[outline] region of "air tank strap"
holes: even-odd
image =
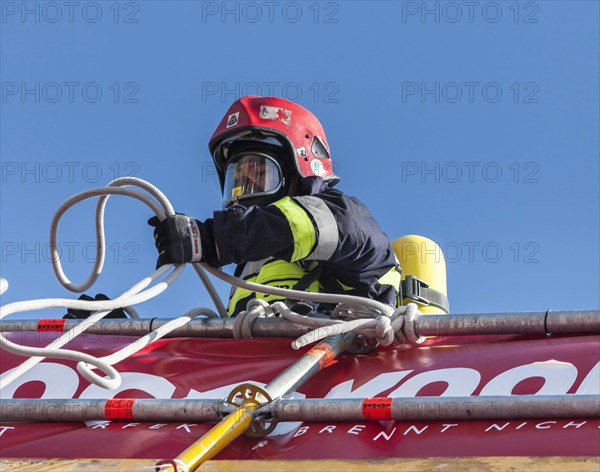
[[[441,309],[448,313],[449,313],[449,302],[447,296],[436,290],[429,288],[428,284],[422,280],[409,274],[405,279],[401,281],[401,299],[408,298],[416,303],[426,306],[431,305]]]
[[[298,281],[293,288],[295,290],[302,291],[306,291],[314,281],[318,280],[321,275],[321,265],[316,261],[308,267],[310,267],[307,271],[307,273],[301,278]]]
[[[311,284],[320,278],[321,272],[321,265],[316,261],[312,261],[308,266],[303,269],[308,272],[294,285],[293,289],[300,291],[307,291]],[[303,301],[298,302],[293,300],[285,300],[286,305],[294,311],[305,316],[307,316],[314,311],[319,304],[315,303],[301,302]]]

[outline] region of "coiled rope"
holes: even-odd
[[[292,323],[311,327],[315,329],[295,340],[292,344],[293,349],[298,349],[332,335],[352,332],[370,339],[374,339],[383,346],[391,345],[394,341],[401,344],[418,344],[424,339],[417,336],[414,330],[414,322],[420,314],[416,304],[412,303],[396,308],[391,314],[360,310],[360,305],[354,305],[354,310],[345,304],[337,307],[332,314],[331,318],[313,317],[301,315],[293,311],[284,303],[280,301],[270,304],[260,299],[253,299],[248,302],[246,310],[238,313],[234,327],[234,337],[238,339],[252,338],[251,331],[252,324],[258,317],[272,317],[280,315]],[[340,313],[343,309],[343,319],[340,319]]]
[[[0,376],[0,390],[45,358],[62,358],[78,361],[77,370],[88,381],[105,388],[114,389],[120,385],[121,379],[113,365],[140,350],[188,322],[195,316],[227,316],[224,306],[204,270],[232,285],[252,291],[290,299],[326,303],[338,304],[331,319],[315,318],[296,314],[282,302],[276,302],[271,305],[260,299],[251,300],[246,309],[236,319],[234,334],[236,338],[251,338],[251,323],[259,317],[280,315],[291,322],[316,328],[295,341],[292,346],[296,349],[333,334],[351,331],[376,340],[383,345],[389,345],[395,340],[399,342],[420,342],[414,332],[414,320],[420,314],[414,303],[395,309],[378,301],[355,296],[307,292],[268,286],[243,280],[201,263],[193,263],[193,267],[203,282],[216,307],[218,314],[207,308],[198,308],[188,312],[113,354],[100,358],[76,351],[60,348],[114,309],[130,307],[159,295],[179,277],[185,268],[184,264],[163,266],[113,300],[93,301],[62,299],[42,299],[11,303],[0,307],[0,319],[15,313],[53,308],[79,309],[93,312],[87,320],[43,348],[24,346],[10,341],[0,334],[0,346],[18,355],[31,356],[19,366]],[[144,180],[132,177],[124,177],[112,181],[105,187],[85,191],[68,199],[59,207],[52,220],[50,234],[51,261],[56,277],[64,287],[74,292],[83,292],[92,286],[102,271],[105,258],[104,212],[109,195],[122,195],[134,198],[146,204],[161,220],[176,213],[165,195],[156,187]],[[93,269],[85,282],[78,284],[71,282],[62,269],[57,243],[59,222],[68,209],[81,201],[99,196],[96,211],[96,256]],[[8,281],[0,278],[0,295],[8,289]],[[139,191],[125,186],[140,188],[149,193],[154,199]],[[104,378],[92,371],[92,367],[104,372]]]

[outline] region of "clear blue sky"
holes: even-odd
[[[177,210],[204,219],[221,206],[220,191],[207,149],[207,140],[232,101],[242,94],[280,95],[310,108],[325,125],[342,189],[365,201],[391,239],[414,232],[434,239],[446,250],[450,299],[453,313],[599,308],[599,7],[596,1],[484,2],[225,2],[159,1],[78,3],[2,1],[1,38],[1,273],[12,284],[1,303],[32,298],[72,296],[56,282],[48,258],[49,223],[54,210],[72,194],[105,184],[116,176],[131,174],[149,180],[165,192]],[[115,296],[154,268],[156,256],[146,208],[139,203],[114,197],[108,204],[107,235],[110,248],[104,273],[90,292]],[[66,269],[73,280],[82,281],[90,269],[93,250],[93,205],[89,202],[69,214],[59,230]],[[173,316],[210,301],[194,272],[190,269],[165,295],[139,308],[144,315]],[[224,298],[229,288],[219,283]]]

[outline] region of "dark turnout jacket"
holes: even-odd
[[[400,269],[389,240],[364,204],[336,189],[326,189],[312,195],[283,198],[265,207],[253,206],[248,208],[238,205],[226,210],[214,212],[214,218],[206,221],[209,249],[206,261],[216,266],[237,263],[236,275],[250,281],[278,287],[360,296],[373,299],[396,307],[400,283]],[[245,309],[248,299],[259,297],[270,302],[280,298],[233,288],[228,309],[229,315],[235,315]]]

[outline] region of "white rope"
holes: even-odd
[[[132,307],[128,306],[127,307],[123,307],[123,311],[127,313],[131,319],[140,319],[140,317],[136,310]]]
[[[51,262],[56,276],[60,283],[69,290],[75,292],[82,292],[86,290],[96,281],[102,270],[104,263],[106,250],[105,248],[104,225],[104,209],[108,195],[125,195],[140,200],[152,209],[159,217],[165,218],[165,212],[149,197],[135,190],[123,188],[114,188],[106,187],[85,191],[74,196],[65,201],[59,208],[51,221],[50,240]],[[96,255],[93,268],[87,280],[81,284],[72,283],[63,271],[58,248],[57,239],[58,228],[60,220],[66,211],[76,204],[84,200],[101,196],[96,212]]]
[[[179,317],[174,319],[132,343],[108,356],[96,360],[112,366],[136,353],[152,343],[157,341],[174,330],[183,326],[197,316],[218,317],[216,313],[206,308],[196,308]],[[92,371],[90,367],[98,367],[98,363],[92,364],[88,364],[80,362],[77,367],[80,374],[90,382],[99,386],[105,379]]]
[[[0,277],[0,296],[3,294],[8,290],[9,286],[8,280],[2,277]]]
[[[197,315],[218,316],[207,309],[193,310],[143,337],[136,343],[101,359],[79,352],[60,348],[116,308],[123,308],[137,316],[131,306],[150,299],[165,290],[183,272],[184,264],[163,266],[115,299],[103,301],[93,301],[58,299],[44,299],[13,303],[0,307],[0,318],[19,312],[52,308],[61,308],[86,310],[94,312],[87,320],[43,348],[37,348],[19,345],[0,335],[0,346],[16,354],[32,356],[19,366],[0,377],[0,390],[46,357],[63,358],[79,361],[78,371],[89,381],[106,388],[116,388],[120,383],[120,376],[112,365],[122,360],[185,324]],[[75,292],[86,291],[96,281],[102,270],[105,258],[104,213],[108,198],[112,195],[123,195],[138,199],[150,207],[160,220],[175,214],[173,207],[164,194],[150,183],[133,177],[124,177],[110,182],[107,187],[88,190],[69,198],[59,207],[52,220],[50,232],[50,245],[53,269],[60,283],[68,289]],[[206,275],[204,269],[218,278],[235,286],[256,292],[297,300],[341,304],[334,312],[348,320],[311,318],[294,313],[282,301],[271,305],[259,299],[249,301],[248,310],[237,316],[234,336],[251,338],[251,324],[258,317],[282,315],[292,322],[318,328],[301,337],[292,344],[295,349],[332,334],[352,331],[378,340],[381,344],[388,345],[395,339],[407,339],[400,336],[405,314],[412,313],[413,318],[418,315],[410,305],[396,309],[375,300],[355,296],[308,292],[278,288],[250,282],[229,275],[205,264],[193,263],[193,267],[205,285],[220,315],[227,316],[225,309],[214,287]],[[96,256],[91,274],[83,283],[77,284],[70,281],[63,271],[58,250],[58,228],[60,220],[67,210],[82,200],[99,197],[96,209]],[[172,267],[172,271],[165,279],[149,289],[145,289]],[[0,278],[0,294],[4,293],[9,285],[6,279]],[[123,186],[134,186],[147,191],[155,200],[140,192]],[[102,377],[92,371],[94,366],[108,376]],[[411,340],[415,337],[413,328]]]
[[[115,309],[123,308],[134,317],[138,317],[131,305],[148,300],[164,291],[184,270],[185,264],[175,266],[171,265],[163,266],[115,299],[103,301],[94,301],[59,299],[44,299],[13,303],[0,307],[0,318],[19,312],[55,308],[79,309],[93,312],[87,320],[55,340],[44,348],[36,348],[17,344],[0,335],[0,346],[15,354],[31,356],[17,368],[3,374],[0,378],[0,389],[6,386],[45,358],[62,358],[79,361],[77,369],[87,380],[105,388],[117,388],[121,381],[119,373],[111,366],[187,323],[195,316],[202,314],[208,316],[215,316],[214,312],[206,309],[194,310],[170,322],[153,332],[143,337],[137,342],[103,358],[99,358],[72,350],[61,349],[61,347]],[[51,223],[50,238],[51,260],[54,271],[60,283],[71,291],[81,292],[87,289],[96,281],[102,270],[105,258],[104,213],[107,200],[110,195],[125,195],[142,201],[162,220],[168,215],[175,215],[174,209],[164,194],[148,182],[132,177],[125,177],[109,183],[107,187],[89,190],[71,197],[61,205],[55,214]],[[67,210],[80,201],[100,196],[96,209],[96,256],[90,276],[81,284],[76,284],[70,281],[63,271],[58,250],[58,228],[60,220]],[[201,267],[195,267],[211,295],[219,311],[225,314],[225,310],[214,288]],[[165,280],[148,289],[143,290],[173,267],[172,271]],[[150,193],[158,202],[138,191],[127,188],[120,188],[126,185],[138,187]],[[4,293],[8,287],[8,282],[3,277],[0,281],[0,294]],[[103,378],[91,371],[93,366],[108,376]]]
[[[275,305],[270,305],[265,301],[261,299],[251,299],[247,304],[247,309],[236,315],[233,331],[234,337],[236,339],[254,339],[251,332],[252,324],[258,317],[270,317],[275,316]]]
[[[363,307],[368,310],[370,309],[391,316],[394,311],[394,307],[375,300],[357,296],[312,292],[308,292],[269,286],[251,282],[230,275],[207,265],[202,266],[211,274],[232,285],[251,291],[294,300],[336,304],[341,303],[350,305],[354,307]]]
[[[421,342],[415,334],[414,329],[415,320],[420,314],[416,304],[412,303],[395,309],[391,315],[372,312],[356,309],[346,304],[335,309],[344,312],[347,321],[333,318],[319,318],[301,315],[291,310],[285,303],[278,301],[270,305],[262,300],[254,299],[249,301],[246,310],[237,315],[234,327],[234,338],[251,338],[251,328],[253,321],[260,317],[271,317],[279,314],[292,323],[311,327],[316,329],[300,337],[291,344],[294,349],[298,349],[332,335],[353,332],[368,338],[374,338],[380,344],[386,346],[391,344],[395,341],[402,343],[410,344]],[[404,332],[403,328],[409,332]]]
[[[425,337],[420,336],[416,335],[415,326],[417,318],[422,314],[417,308],[417,304],[412,303],[406,306],[414,305],[413,309],[407,311],[405,318],[405,324],[402,332],[405,338],[405,344],[419,344],[425,341]]]
[[[145,278],[120,296],[113,300],[101,301],[92,301],[61,299],[43,299],[21,302],[16,302],[0,307],[0,319],[14,313],[52,308],[66,308],[95,311],[85,322],[81,323],[52,342],[45,349],[19,345],[0,335],[0,346],[13,353],[30,357],[18,367],[0,376],[0,389],[5,387],[11,382],[30,369],[46,357],[68,359],[87,363],[93,365],[109,376],[99,381],[98,385],[107,388],[117,388],[120,383],[120,376],[111,366],[93,356],[70,350],[59,349],[113,310],[128,305],[146,301],[163,292],[183,271],[185,265],[178,265],[165,280],[148,289],[144,290],[150,284],[169,270],[173,266],[162,266],[150,276]]]
[[[65,288],[75,292],[82,292],[86,290],[96,281],[102,270],[105,258],[104,213],[106,204],[110,195],[123,195],[138,199],[147,205],[161,221],[167,216],[171,216],[175,214],[174,208],[168,199],[159,189],[148,182],[134,177],[123,177],[110,182],[106,187],[88,190],[80,193],[66,200],[59,208],[52,219],[50,233],[50,247],[52,264],[56,277]],[[60,256],[58,251],[57,236],[60,219],[69,208],[82,201],[93,197],[100,197],[96,209],[95,227],[96,231],[96,255],[93,268],[89,277],[82,285],[73,284],[64,273],[60,260]],[[226,311],[214,287],[199,264],[194,264],[194,268],[204,283],[221,317],[227,316]],[[155,198],[157,202],[141,192],[126,188],[120,188],[124,186],[133,186],[145,190]]]

